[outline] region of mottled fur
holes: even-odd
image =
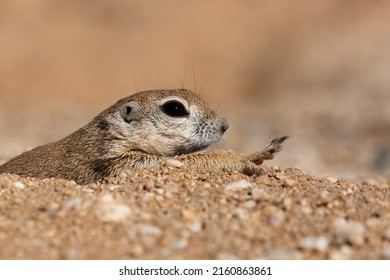
[[[0,173],[10,173],[39,178],[53,177],[73,180],[80,184],[86,184],[98,181],[112,175],[116,175],[127,168],[131,170],[145,168],[156,165],[170,157],[173,157],[196,168],[233,170],[247,174],[261,174],[262,170],[258,166],[264,159],[272,159],[274,154],[282,149],[281,143],[288,137],[276,138],[261,151],[248,155],[240,156],[231,154],[214,152],[206,153],[192,153],[203,149],[220,139],[228,126],[226,119],[218,115],[205,104],[196,94],[184,89],[156,90],[141,92],[122,99],[102,112],[89,123],[63,139],[56,142],[37,147],[14,158],[0,167]],[[184,104],[190,114],[185,117],[176,118],[168,116],[162,112],[162,104],[171,100],[177,100]]]

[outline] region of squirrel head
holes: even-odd
[[[115,104],[97,116],[94,121],[99,129],[104,130],[101,133],[114,141],[118,141],[117,147],[120,153],[134,150],[161,156],[171,156],[195,152],[206,148],[211,144],[220,140],[229,126],[227,120],[223,117],[219,115],[213,110],[196,94],[186,89],[174,89],[170,90],[152,90],[140,92],[120,100]]]

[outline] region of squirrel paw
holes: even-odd
[[[269,160],[273,159],[276,153],[281,151],[283,147],[283,145],[282,145],[285,140],[289,138],[289,136],[283,136],[281,137],[277,137],[271,140],[271,142],[264,147],[262,151],[252,153],[244,156],[244,160],[247,160],[254,163],[254,164],[258,165],[262,164],[264,160]]]

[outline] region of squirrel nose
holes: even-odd
[[[223,117],[221,117],[221,131],[222,133],[226,132],[226,131],[229,127],[229,125],[227,119]]]

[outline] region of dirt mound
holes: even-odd
[[[377,178],[364,182],[340,180],[331,177],[319,178],[306,175],[296,169],[265,168],[266,176],[250,177],[236,173],[199,171],[183,168],[162,167],[144,171],[124,173],[116,178],[109,178],[107,182],[82,186],[69,181],[50,179],[39,180],[4,174],[0,176],[0,259],[210,259],[390,259],[390,191],[390,178]]]

